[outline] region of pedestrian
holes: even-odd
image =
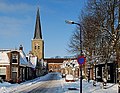
[[[107,81],[106,78],[101,79],[103,80],[103,86],[106,86]]]

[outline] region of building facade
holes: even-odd
[[[51,72],[61,72],[61,66],[63,63],[64,59],[60,58],[54,59],[56,58],[46,58],[43,60],[47,63],[48,71]]]
[[[24,54],[23,49],[22,51],[20,47],[20,50],[9,50],[11,49],[3,50],[5,49],[0,50],[0,75],[1,79],[2,79],[9,82],[18,82],[18,83],[22,82],[26,80],[32,79],[33,78],[32,74],[33,74],[32,70],[33,68],[32,64],[27,61],[25,53]]]
[[[74,78],[79,78],[80,72],[79,65],[76,58],[70,58],[72,59],[68,58],[45,58],[44,61],[47,62],[48,66],[48,71],[51,72],[59,72],[63,75],[65,75],[63,76],[69,75],[69,74],[74,76]],[[84,68],[86,66],[83,66],[83,75],[84,77],[86,74],[86,70]]]
[[[113,63],[107,63],[107,82],[110,83],[117,83],[118,79],[117,81],[118,77],[117,64]],[[103,79],[105,75],[105,64],[100,64],[96,65],[96,69],[95,67],[96,71],[96,77],[97,81],[103,81]]]

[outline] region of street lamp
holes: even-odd
[[[68,24],[75,24],[79,26],[80,26],[81,29],[81,25],[80,24],[70,20],[66,20],[64,21]]]
[[[75,24],[79,26],[80,28],[80,56],[82,56],[82,32],[81,25],[80,24],[70,20],[66,20],[64,21],[68,24]],[[80,93],[82,93],[82,65],[80,65]]]
[[[70,20],[66,20],[64,21],[68,24],[75,24],[79,26],[80,28],[80,54],[82,57],[82,28],[81,30],[82,26],[80,24]]]

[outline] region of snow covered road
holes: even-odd
[[[59,78],[58,74],[54,73],[52,74],[50,74],[49,79],[44,80],[44,82],[41,82],[41,83],[34,86],[34,90],[33,88],[30,92],[29,90],[22,91],[22,93],[53,93],[54,90],[54,93],[62,93],[62,89],[60,77],[59,79],[58,76]]]
[[[61,77],[60,73],[48,73],[47,75],[43,76],[40,77],[33,80],[27,81],[20,84],[11,84],[6,82],[2,83],[0,83],[0,93],[79,93],[79,80],[75,82],[65,82],[65,79]],[[108,89],[104,89],[102,86],[102,83],[98,82],[97,82],[96,86],[93,86],[93,81],[90,81],[88,84],[87,80],[83,80],[82,82],[83,86],[83,93],[119,93],[117,92],[118,88],[118,84],[110,84],[108,83],[106,87]],[[78,90],[69,90],[69,88],[75,88]]]

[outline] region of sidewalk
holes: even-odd
[[[107,85],[105,87],[104,89],[103,86],[101,82],[97,82],[95,87],[94,85],[93,87],[93,81],[91,80],[88,84],[88,81],[87,80],[83,80],[82,83],[82,93],[119,93],[117,92],[118,90],[118,84],[107,83]],[[62,78],[63,82],[63,87],[64,93],[79,93],[80,83],[79,81],[73,82],[65,82],[64,78],[63,80]]]

